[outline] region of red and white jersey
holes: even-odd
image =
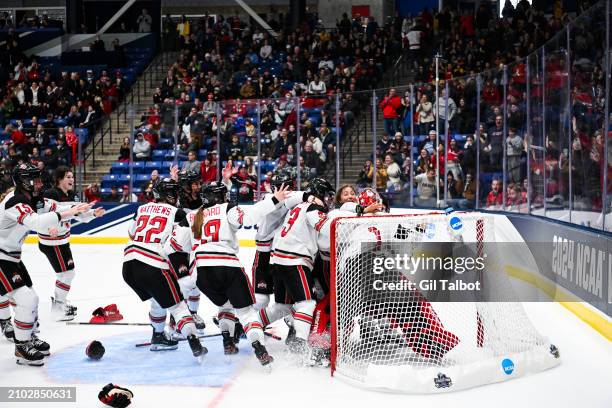
[[[256,247],[259,252],[271,252],[273,239],[275,234],[282,225],[284,221],[286,214],[297,205],[304,202],[304,193],[300,191],[297,191],[292,193],[290,197],[285,200],[283,204],[270,213],[265,216],[258,225],[258,226],[255,238],[256,243]],[[264,199],[266,199],[272,196],[272,194],[268,194]]]
[[[357,212],[357,203],[351,202],[347,202],[338,208],[330,211],[327,215],[327,219],[320,230],[317,243],[318,243],[319,251],[323,260],[328,261],[330,260],[331,230],[331,227],[334,219],[342,217],[349,217],[356,216]]]
[[[286,216],[282,227],[275,235],[273,243],[273,249],[270,260],[270,264],[287,265],[303,265],[312,269],[314,264],[314,260],[318,250],[317,240],[319,232],[327,219],[322,207],[311,203],[303,203],[294,207]]]
[[[170,241],[166,246],[167,253],[184,251],[191,246],[191,267],[212,266],[229,266],[243,268],[237,256],[239,249],[239,241],[237,235],[238,229],[244,225],[252,225],[258,222],[266,215],[282,205],[272,195],[249,208],[248,214],[240,206],[233,206],[228,203],[219,204],[203,209],[203,221],[201,235],[201,239],[197,240],[193,237],[192,228],[197,211],[190,212],[186,217],[186,221],[176,228]]]
[[[148,203],[139,207],[129,228],[128,233],[130,239],[124,250],[124,261],[137,260],[160,269],[171,269],[164,250],[164,245],[172,234],[175,223],[184,219],[184,212],[171,205],[163,203]]]
[[[50,228],[60,228],[60,213],[45,211],[44,215],[36,213],[36,207],[43,207],[45,204],[40,200],[32,200],[21,194],[13,192],[9,192],[5,197],[0,204],[0,260],[15,262],[19,262],[21,258],[21,251],[23,242],[30,231],[41,232],[47,234]]]
[[[71,223],[70,218],[61,221],[58,230],[58,235],[53,237],[45,233],[38,232],[39,241],[41,244],[49,246],[57,246],[69,243]],[[42,207],[37,209],[37,213],[42,214],[46,212],[54,212],[52,211],[62,212],[68,210],[79,202],[61,202],[48,198],[44,198],[44,204]],[[71,218],[84,222],[88,222],[95,218],[93,208],[84,213]]]

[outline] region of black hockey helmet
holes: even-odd
[[[86,351],[86,355],[91,359],[96,360],[100,360],[103,356],[105,352],[105,349],[101,342],[94,340],[87,346]]]
[[[41,178],[41,171],[35,166],[26,162],[25,164],[21,164],[15,167],[12,174],[13,181],[16,188],[18,190],[30,192],[34,192],[34,181]]]
[[[222,183],[212,182],[201,189],[200,195],[202,202],[204,208],[210,207],[214,205],[224,203],[228,201],[228,191],[226,186]]]
[[[152,186],[153,196],[156,201],[162,200],[167,203],[173,205],[177,203],[180,187],[178,182],[170,178],[164,178],[153,184],[153,188]]]
[[[335,194],[335,190],[331,184],[325,179],[320,177],[316,177],[309,182],[306,192],[316,197],[325,202],[327,200]]]
[[[178,183],[180,187],[188,191],[191,191],[191,187],[192,183],[196,182],[200,182],[200,177],[196,172],[188,170],[181,170],[178,174]]]
[[[294,189],[296,180],[295,175],[288,171],[282,171],[277,174],[273,175],[270,181],[270,185],[273,187],[279,188],[283,185],[288,186],[292,189]]]

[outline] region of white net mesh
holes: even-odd
[[[505,300],[511,298],[512,287],[501,266],[504,258],[494,252],[495,232],[493,216],[476,213],[458,215],[461,225],[452,225],[457,219],[457,215],[449,216],[442,214],[350,218],[337,220],[333,233],[336,251],[332,260],[335,306],[332,310],[335,336],[332,364],[334,375],[369,387],[408,392],[435,392],[453,390],[502,380],[531,371],[538,371],[556,364],[558,355],[545,338],[540,335],[527,317],[521,304],[514,302],[489,302],[503,292]],[[433,247],[443,247],[442,242],[459,244],[464,242],[480,256],[485,252],[489,257],[486,269],[477,275],[482,282],[482,291],[474,301],[453,301],[453,294],[434,290],[408,289],[405,283],[416,278],[404,269],[385,270],[384,281],[400,282],[402,289],[381,289],[381,275],[373,272],[379,264],[377,260],[395,257],[398,253],[419,256]],[[452,256],[461,256],[461,245],[454,245]],[[462,276],[452,272],[448,277],[449,282],[456,281]]]

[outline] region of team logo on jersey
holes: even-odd
[[[505,374],[510,375],[512,374],[515,368],[513,361],[509,359],[504,359],[501,364],[502,366],[502,368]]]
[[[560,357],[560,353],[558,348],[555,345],[551,344],[549,350],[551,354],[552,354],[554,358],[558,359]]]
[[[20,275],[16,274],[14,274],[11,279],[15,285],[22,282],[22,279]]]
[[[436,388],[448,388],[452,385],[452,381],[449,377],[442,373],[438,373],[437,377],[435,378],[434,379],[434,383]]]
[[[265,281],[261,281],[257,283],[257,288],[260,289],[267,289],[267,283]]]
[[[456,231],[460,230],[463,226],[463,224],[460,218],[458,217],[452,217],[449,223],[451,228]]]

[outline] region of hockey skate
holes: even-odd
[[[44,356],[49,356],[50,354],[50,347],[49,343],[46,342],[37,337],[36,335],[32,334],[30,343],[31,342],[32,346]]]
[[[159,351],[176,350],[178,347],[178,341],[171,338],[165,331],[159,332],[154,331],[152,336],[150,350],[153,351]]]
[[[4,335],[7,340],[14,343],[15,342],[14,329],[10,319],[5,319],[7,320],[0,320],[0,329]]]
[[[206,327],[204,319],[195,312],[191,312],[196,328],[199,331],[204,331]]]
[[[197,336],[192,334],[187,337],[187,340],[192,351],[193,356],[197,358],[200,363],[203,363],[204,357],[208,352],[207,347],[203,346]]]
[[[274,358],[268,354],[267,350],[264,345],[263,345],[258,341],[254,341],[252,345],[255,355],[259,361],[266,371],[271,371],[272,365]]]
[[[71,305],[67,302],[63,302],[55,299],[52,296],[51,300],[52,304],[52,312],[56,318],[56,321],[69,321],[73,320],[76,316],[77,312],[77,307]]]
[[[238,353],[239,349],[236,347],[234,339],[230,334],[228,331],[224,331],[220,334],[222,334],[223,340],[224,354],[227,355],[233,355]]]
[[[40,366],[44,366],[44,355],[37,349],[35,347],[32,342],[16,342],[15,349],[16,363],[20,365]]]

